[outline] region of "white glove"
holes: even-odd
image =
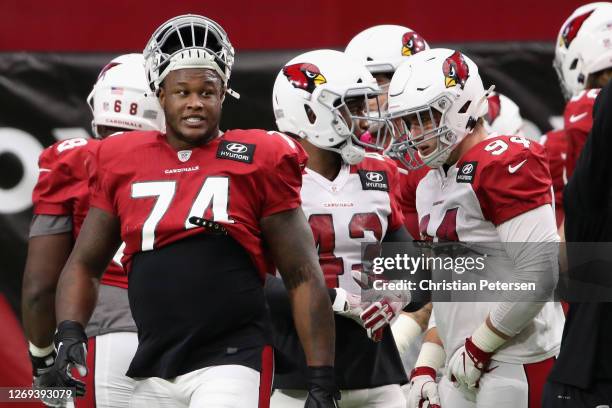
[[[399,314],[406,305],[400,298],[396,298],[389,296],[384,296],[379,300],[372,303],[364,310],[360,317],[363,321],[369,338],[376,342],[382,340],[384,330]]]
[[[489,368],[490,362],[495,350],[501,346],[506,340],[496,334],[484,323],[473,333],[472,337],[466,339],[465,344],[455,351],[448,364],[448,376],[457,388],[458,387],[467,398],[476,393],[482,375],[496,368]]]
[[[410,378],[410,389],[407,398],[407,408],[440,408],[440,402],[436,380],[437,371],[442,367],[446,358],[446,353],[441,345],[431,342],[424,342],[414,368],[411,373]]]
[[[380,280],[378,276],[354,270],[351,272],[355,282],[360,286],[367,299],[375,299],[369,305],[362,304],[363,312],[360,316],[369,338],[376,342],[382,340],[384,330],[399,314],[402,310],[410,301],[409,294],[402,292],[397,293],[379,292],[372,288],[374,281]]]
[[[363,313],[363,305],[361,301],[361,296],[350,293],[341,288],[335,288],[336,296],[332,306],[333,311],[339,315],[349,318],[357,322],[360,326],[364,327],[364,323],[359,316]]]

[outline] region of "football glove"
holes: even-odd
[[[47,379],[44,375],[52,369],[55,359],[57,355],[53,345],[42,349],[37,347],[30,342],[29,349],[29,355],[33,369],[33,382],[32,389],[44,389],[53,385],[47,383]],[[42,401],[46,406],[64,408],[66,405],[66,401],[58,399],[47,399]]]
[[[87,343],[87,338],[83,327],[80,323],[73,321],[64,321],[59,324],[56,332],[54,341],[57,352],[53,366],[46,372],[40,375],[40,383],[46,387],[71,388],[75,390],[74,396],[79,397],[85,395],[85,383],[73,377],[71,373],[71,368],[75,367],[81,376],[85,376],[87,373],[86,363]],[[50,406],[60,406],[58,405],[50,405],[65,402],[65,399],[42,400],[44,403]]]
[[[360,317],[360,316],[363,311],[363,304],[360,296],[348,292],[341,288],[335,288],[336,296],[332,306],[333,311],[337,314],[353,320],[363,327],[363,322]]]
[[[373,302],[362,303],[363,312],[361,313],[360,318],[369,338],[376,342],[381,341],[385,327],[389,325],[392,321],[410,301],[409,295],[403,292],[399,293],[391,293],[387,292],[383,295],[373,288],[374,282],[378,280],[386,280],[377,275],[353,270],[352,273],[353,280],[362,288],[363,298],[368,299],[374,299]]]
[[[334,367],[325,366],[323,367],[308,367],[308,395],[305,403],[304,408],[338,408],[337,400],[340,400],[340,393],[335,383]]]
[[[389,325],[407,304],[399,297],[389,296],[385,296],[369,305],[363,312],[360,317],[367,332],[368,337],[373,341],[377,342],[382,340],[385,327]]]
[[[453,355],[449,361],[448,368],[448,375],[454,385],[464,392],[466,389],[472,392],[477,390],[481,376],[497,367],[489,368],[490,362],[494,352],[507,341],[495,333],[484,322],[473,334],[471,337],[466,339],[464,346],[460,347]]]
[[[438,388],[436,382],[437,371],[442,367],[446,358],[446,354],[442,346],[432,342],[424,342],[414,368],[411,373],[410,378],[410,387],[407,398],[407,408],[440,408],[440,399],[438,393]]]
[[[413,368],[410,377],[410,388],[407,399],[407,408],[440,408],[440,399],[438,393],[438,388],[435,381],[436,375],[436,370],[430,367],[422,366]]]

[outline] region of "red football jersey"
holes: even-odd
[[[566,160],[567,156],[567,140],[564,130],[554,130],[547,133],[541,137],[540,142],[545,148],[548,156],[549,167],[553,183],[553,187],[555,195],[555,207],[557,227],[559,228],[564,219],[563,198],[563,190],[567,180]]]
[[[566,133],[567,145],[567,158],[566,162],[567,174],[568,180],[572,174],[578,158],[593,124],[592,113],[595,100],[601,89],[588,89],[580,92],[569,100],[566,106],[564,114],[564,128]]]
[[[441,169],[431,169],[419,184],[417,190],[417,209],[420,219],[420,230],[422,239],[437,239],[442,241],[491,242],[500,239],[495,227],[521,214],[552,202],[551,181],[546,154],[543,147],[539,144],[518,136],[495,136],[488,138],[469,149],[454,166],[450,167],[446,173]]]
[[[43,151],[39,158],[39,178],[33,192],[34,214],[43,215],[71,216],[73,224],[73,235],[76,240],[89,208],[90,196],[88,185],[90,176],[93,171],[93,154],[99,145],[99,141],[94,139],[76,138],[57,142]],[[127,276],[122,267],[116,261],[112,261],[101,278],[103,284],[127,288]]]
[[[131,258],[136,253],[156,249],[205,231],[193,225],[188,221],[191,216],[203,217],[223,224],[233,238],[245,248],[262,276],[275,270],[264,250],[260,227],[260,218],[301,206],[300,191],[306,155],[300,145],[284,135],[260,130],[231,130],[202,146],[177,152],[168,144],[165,135],[155,131],[133,132],[129,136],[119,135],[102,141],[97,153],[98,178],[95,183],[92,205],[120,217],[122,238],[126,245],[122,262],[129,273]]]

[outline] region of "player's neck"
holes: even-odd
[[[306,151],[309,157],[307,164],[307,168],[317,173],[331,181],[335,179],[339,173],[342,162],[340,155],[334,152],[316,147],[304,139],[299,139],[302,146]]]
[[[187,150],[202,146],[214,139],[220,135],[220,130],[217,128],[204,137],[200,139],[195,139],[191,140],[182,136],[182,135],[176,133],[169,129],[167,130],[166,134],[166,138],[169,145],[174,149],[178,151],[183,150]]]
[[[446,164],[453,165],[459,161],[462,156],[466,153],[473,147],[484,140],[485,140],[488,135],[486,131],[483,126],[479,122],[473,132],[466,136],[453,151],[447,160]]]

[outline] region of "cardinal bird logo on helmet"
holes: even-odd
[[[488,103],[488,112],[486,116],[487,121],[491,124],[499,117],[501,110],[501,102],[499,94],[495,93],[487,97]]]
[[[308,63],[298,63],[283,67],[283,73],[294,87],[305,90],[311,94],[317,86],[327,82],[325,77],[321,73],[319,69],[316,65]]]
[[[423,38],[419,34],[415,32],[406,32],[402,37],[402,43],[401,56],[410,56],[422,51],[425,50],[425,42]]]
[[[596,10],[592,10],[584,14],[577,16],[566,24],[561,34],[560,42],[559,46],[563,47],[568,48],[577,35],[585,20]]]
[[[458,85],[463,89],[467,80],[469,77],[469,68],[463,56],[459,51],[455,51],[452,55],[445,60],[442,67],[445,78],[445,85],[447,89]]]

